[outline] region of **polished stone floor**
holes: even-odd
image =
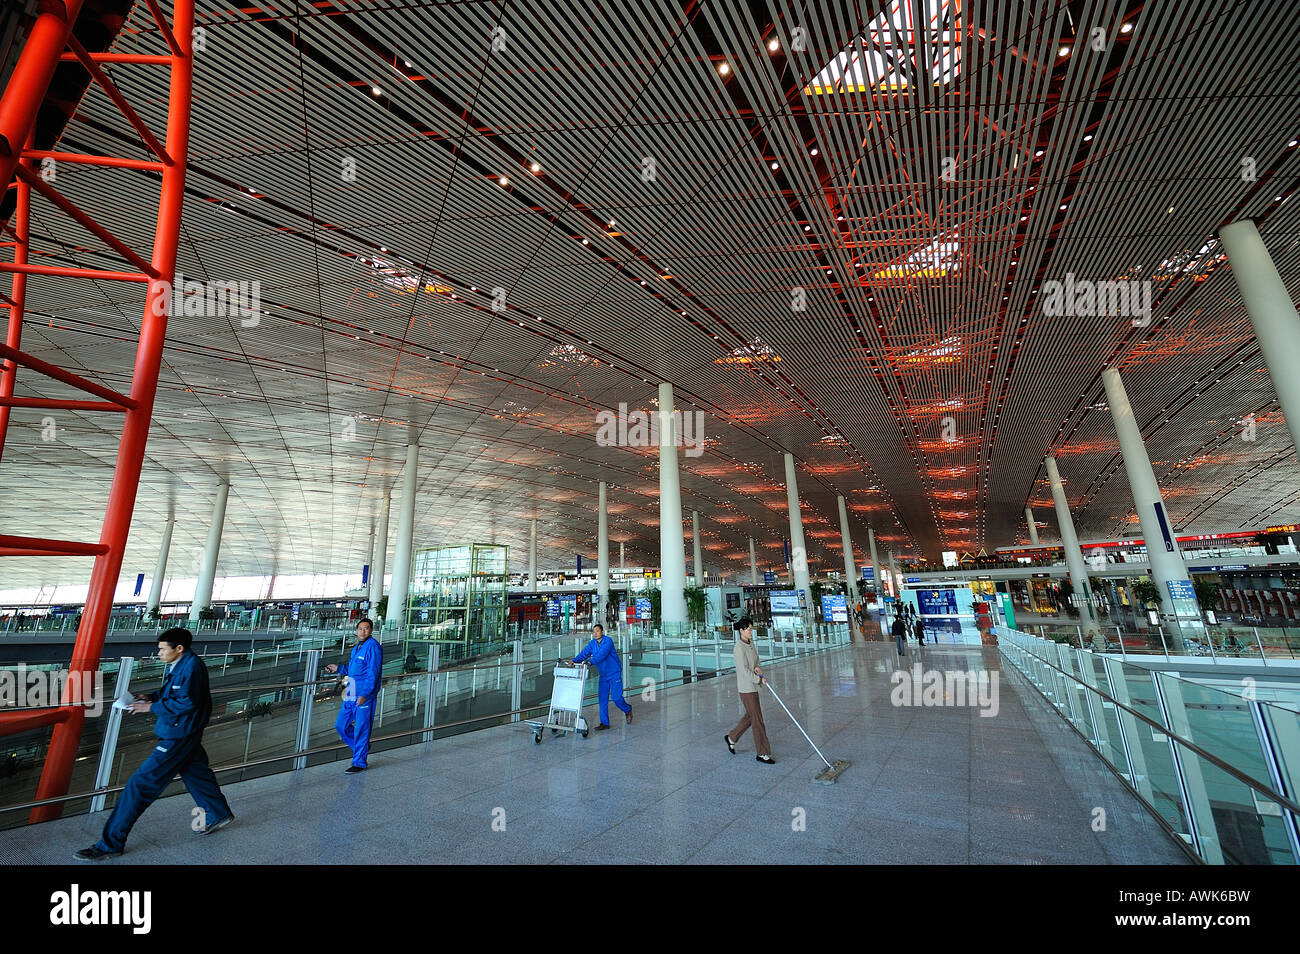
[[[943,646],[908,653],[908,667],[920,659],[925,670],[988,670],[999,673],[998,715],[984,718],[977,707],[893,705],[890,677],[900,663],[890,643],[875,642],[770,664],[771,681],[828,758],[852,761],[834,786],[811,782],[822,764],[769,692],[764,691],[762,706],[777,765],[758,764],[748,734],[731,756],[722,739],[740,713],[735,679],[727,676],[661,692],[655,700],[631,697],[635,721],[583,739],[548,736],[541,745],[520,725],[494,728],[371,756],[371,771],[348,777],[339,762],[225,787],[237,823],[202,838],[189,831],[193,804],[186,794],[160,800],[139,820],[123,857],[98,864],[535,863],[838,863],[1187,864],[1187,857],[1100,761],[1013,669],[1003,668],[995,648]],[[71,818],[0,833],[0,864],[73,864],[71,852],[95,841],[106,814]],[[1106,809],[1106,830],[1092,830],[1095,807]]]

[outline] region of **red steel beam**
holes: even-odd
[[[170,68],[166,152],[172,163],[163,171],[151,271],[160,279],[149,282],[130,393],[135,406],[126,414],[100,542],[108,551],[95,558],[88,594],[70,664],[65,698],[75,709],[54,729],[35,799],[53,799],[67,794],[85,720],[85,711],[81,704],[82,673],[94,673],[99,665],[132,518],[157,388],[178,249],[185,182],[192,97],[194,0],[175,0],[172,27],[182,55],[167,58]],[[34,807],[29,820],[38,822],[60,817],[63,802]]]
[[[27,143],[35,127],[36,118],[82,5],[82,0],[44,1],[39,5],[37,18],[0,99],[0,182],[9,183],[13,178],[22,145]]]
[[[9,735],[53,724],[63,723],[73,716],[73,708],[69,706],[32,712],[0,712],[0,735]],[[76,711],[81,711],[79,707]]]
[[[98,544],[42,538],[0,534],[0,547],[31,549],[59,555],[99,555],[107,553],[109,548],[102,542]]]
[[[15,169],[16,174],[27,184],[39,192],[77,222],[116,251],[130,263],[152,278],[160,277],[154,268],[147,263],[125,244],[46,182],[30,168],[20,163]]]
[[[72,386],[126,409],[132,409],[138,404],[135,400],[59,367],[53,365],[6,345],[0,345],[0,358],[11,360],[61,382]]]
[[[26,264],[22,265],[0,262],[0,272],[49,275],[50,276],[84,278],[92,280],[111,280],[141,282],[150,282],[150,276],[141,272],[122,272],[70,267]]]
[[[170,65],[173,61],[173,56],[162,54],[143,54],[109,53],[88,53],[92,61],[99,63],[127,63],[151,65]],[[69,52],[61,54],[60,61],[71,62],[81,62],[80,58],[74,53]]]
[[[16,352],[20,347],[25,308],[26,273],[14,272],[8,297],[9,311],[5,347]],[[27,265],[30,206],[30,189],[25,183],[17,181],[15,225],[13,231],[17,239],[14,244],[14,264],[21,266]],[[0,362],[0,397],[9,398],[14,394],[18,363],[4,354],[5,361]],[[0,406],[0,460],[2,460],[11,412],[9,406]],[[25,142],[30,147],[34,131],[30,131]],[[20,160],[21,165],[31,160]]]
[[[70,35],[68,39],[68,45],[82,64],[140,135],[147,145],[165,164],[170,165],[172,160],[166,151],[136,112],[132,109],[120,91],[74,36]]]
[[[52,399],[28,397],[10,397],[0,396],[0,408],[13,407],[85,411],[112,411],[125,412],[127,408],[116,403],[81,400]]]
[[[51,159],[60,162],[91,165],[160,172],[164,169],[164,164],[158,161],[140,160],[110,156],[97,156],[63,152],[26,149],[23,153],[23,157],[35,160]]]

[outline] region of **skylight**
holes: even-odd
[[[887,9],[873,20],[864,32],[822,69],[804,89],[807,95],[882,90],[904,90],[922,83],[945,87],[955,79],[959,71],[961,25],[956,16],[954,0],[892,0]]]

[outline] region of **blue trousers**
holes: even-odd
[[[345,701],[334,726],[342,741],[349,746],[353,754],[352,765],[366,769],[369,749],[373,715],[372,700],[368,699],[365,703],[360,705],[352,701]]]
[[[204,811],[206,824],[210,825],[229,817],[232,812],[209,765],[207,754],[201,747],[201,734],[181,739],[160,740],[152,752],[129,779],[104,829],[97,847],[106,851],[123,851],[130,830],[142,814],[157,798],[177,773],[197,805]]]
[[[622,672],[618,672],[611,676],[600,675],[598,683],[598,695],[600,724],[609,725],[609,703],[612,695],[615,706],[624,713],[630,712],[631,707],[623,697]]]

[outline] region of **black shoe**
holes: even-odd
[[[204,835],[211,834],[227,826],[235,820],[233,812],[223,819],[218,821],[199,830],[197,834]]]
[[[603,723],[597,723],[599,724],[595,727],[597,731],[609,729],[610,725]]]
[[[625,713],[625,723],[630,724],[633,718],[631,708]]]
[[[766,756],[758,755],[755,760],[765,764],[771,765],[776,763],[770,756]]]
[[[730,739],[729,734],[724,735],[724,739],[729,750],[731,754],[736,754],[735,744]]]
[[[123,851],[106,851],[99,849],[97,845],[92,846],[74,852],[74,859],[85,861],[96,861],[108,858],[121,856]]]
[[[366,767],[353,765],[345,770],[345,774],[353,774],[362,772],[366,770]]]

